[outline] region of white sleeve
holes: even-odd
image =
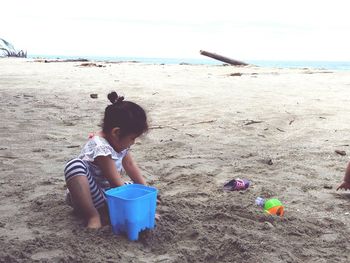
[[[112,159],[117,159],[116,153],[111,146],[100,139],[98,138],[92,138],[84,147],[82,151],[80,156],[83,160],[87,160],[93,162],[97,156],[111,156]]]
[[[122,151],[122,152],[118,153],[113,149],[111,145],[110,145],[103,139],[99,138],[95,136],[95,137],[90,140],[89,141],[84,147],[79,158],[93,162],[97,156],[111,156],[112,159],[116,161],[119,160],[123,159],[123,158],[128,152],[129,148]]]
[[[101,156],[111,156],[111,158],[115,159],[115,156],[113,156],[113,152],[114,152],[111,146],[107,145],[98,145],[89,153],[89,157],[94,160],[95,160],[96,157]]]

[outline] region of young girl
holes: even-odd
[[[106,205],[104,190],[124,185],[124,182],[120,174],[123,168],[134,183],[142,184],[146,184],[145,180],[142,176],[140,171],[130,154],[129,149],[135,142],[135,139],[144,133],[148,130],[147,118],[144,110],[138,105],[129,101],[124,101],[124,97],[118,96],[116,92],[112,92],[107,96],[112,104],[106,107],[102,127],[102,131],[90,138],[83,148],[78,158],[70,160],[66,165],[64,172],[68,190],[67,197],[70,200],[73,207],[83,214],[87,222],[87,228],[98,228],[102,226],[100,215],[98,210],[105,209]]]

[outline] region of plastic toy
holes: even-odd
[[[158,190],[156,188],[137,184],[131,184],[127,185],[114,188],[106,191],[107,200],[112,229],[115,234],[126,233],[130,241],[131,240],[137,240],[140,232],[145,229],[153,229],[155,226],[155,217],[157,194]]]
[[[272,215],[283,216],[284,214],[284,207],[280,200],[279,200],[275,198],[265,200],[264,198],[258,197],[255,201],[256,204],[264,209],[265,212]]]
[[[229,181],[229,182],[225,184],[223,188],[228,191],[233,191],[246,190],[250,185],[250,181],[246,179],[240,179],[236,178],[238,179],[233,179]]]

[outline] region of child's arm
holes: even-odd
[[[124,181],[122,180],[121,176],[117,170],[115,164],[114,160],[109,156],[100,156],[96,157],[94,162],[98,165],[102,172],[109,182],[111,187],[116,187],[124,185]]]
[[[141,174],[141,172],[137,165],[130,154],[131,153],[127,153],[127,154],[123,159],[122,163],[125,170],[128,175],[133,181],[134,183],[146,185],[146,181],[145,180]]]
[[[350,162],[349,162],[347,167],[343,181],[338,187],[337,190],[342,189],[346,190],[350,190]]]

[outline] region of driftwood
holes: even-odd
[[[236,60],[213,53],[202,50],[200,50],[200,54],[206,56],[207,56],[220,61],[233,65],[237,66],[241,66],[250,65],[246,63],[241,61]]]

